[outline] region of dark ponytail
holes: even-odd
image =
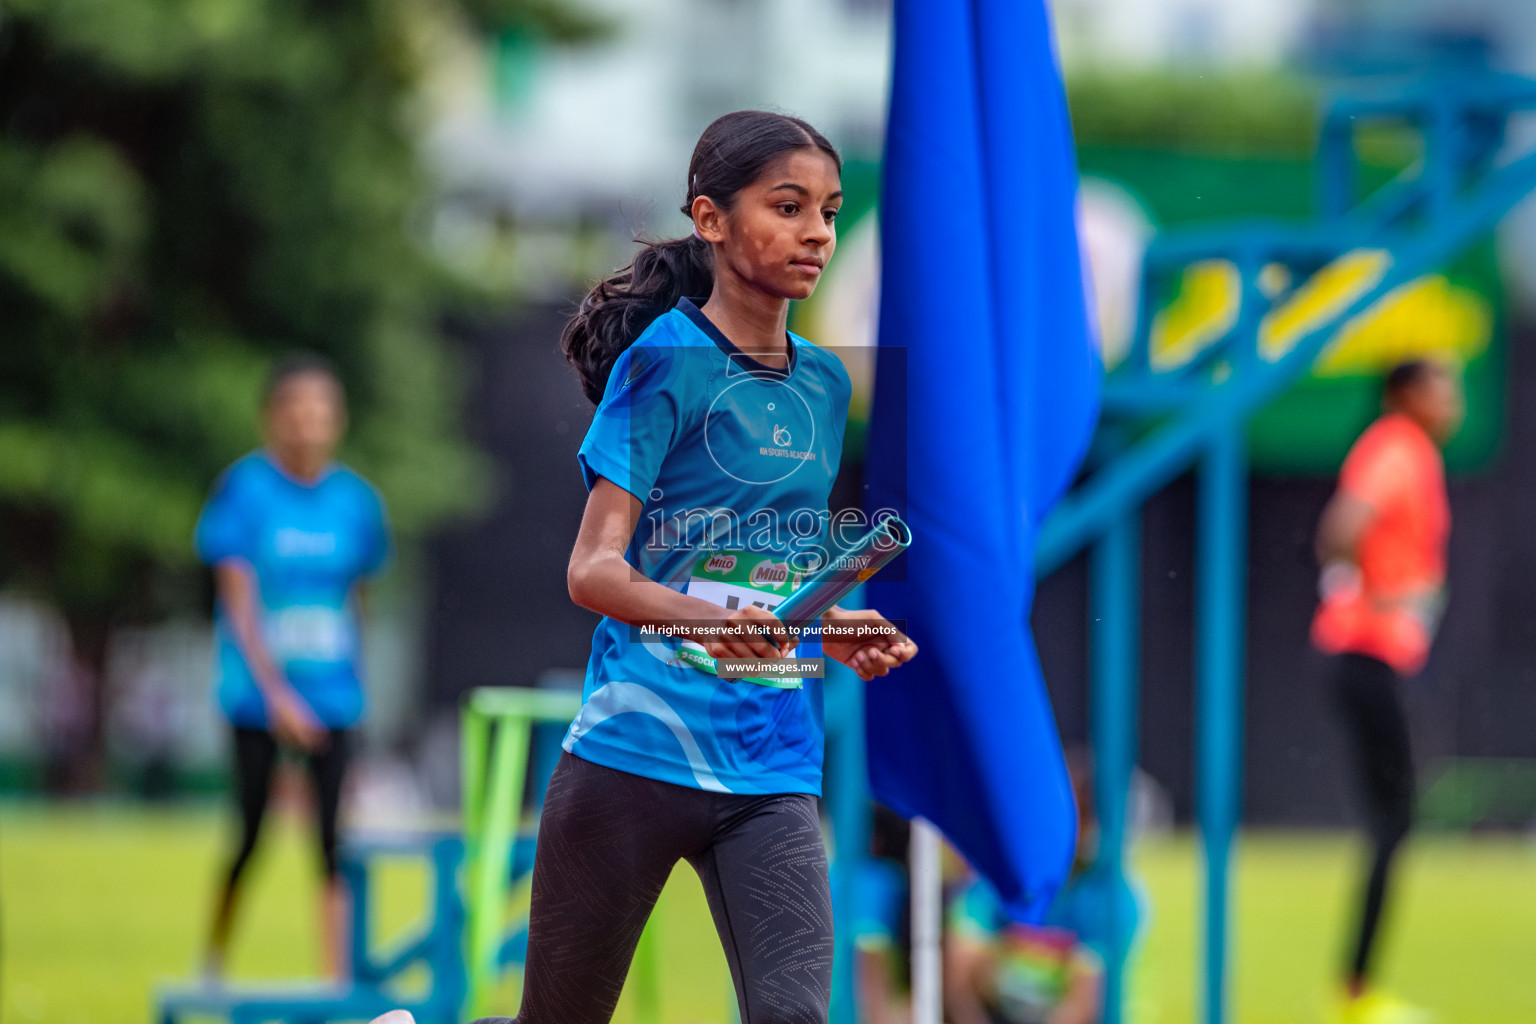
[[[585,297],[561,336],[561,349],[580,378],[584,394],[595,404],[601,401],[613,363],[655,319],[674,306],[681,296],[707,295],[713,287],[712,255],[709,243],[693,235],[679,239],[644,244],[629,266],[596,285]]]
[[[597,285],[586,295],[561,337],[561,349],[580,378],[584,394],[596,405],[602,398],[614,362],[654,320],[672,308],[682,296],[708,296],[713,288],[713,256],[710,244],[694,234],[680,239],[645,243],[630,265]],[[749,110],[724,115],[710,124],[699,139],[689,165],[688,186],[681,212],[690,218],[694,199],[706,195],[724,210],[729,211],[737,194],[757,179],[767,165],[783,153],[799,149],[816,149],[828,155],[841,170],[841,158],[831,143],[804,120],[777,113]]]

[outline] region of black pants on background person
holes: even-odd
[[[1415,777],[1407,718],[1400,691],[1401,683],[1395,671],[1383,661],[1362,654],[1345,653],[1335,657],[1333,699],[1347,735],[1372,852],[1348,971],[1351,983],[1362,983],[1368,976],[1396,853],[1411,828],[1415,789]]]
[[[257,845],[266,813],[279,756],[279,741],[265,729],[233,727],[234,794],[241,830],[216,901],[203,970],[207,980],[220,980],[241,890],[241,879]],[[338,875],[337,852],[339,810],[345,777],[351,757],[353,736],[349,730],[331,730],[323,747],[303,754],[313,786],[313,803],[319,851],[318,864],[323,875],[322,918],[327,948],[327,971],[337,978],[344,976],[344,948],[345,894]]]
[[[236,886],[257,844],[266,812],[279,753],[279,743],[267,730],[234,727],[233,748],[235,771],[235,795],[240,814],[241,835],[229,866],[226,885],[231,888]],[[351,759],[352,737],[348,730],[332,730],[325,748],[303,755],[314,789],[314,809],[321,868],[326,879],[335,879],[337,872],[338,815],[345,775]]]

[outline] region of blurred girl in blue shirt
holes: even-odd
[[[323,882],[320,912],[325,969],[332,978],[342,974],[345,903],[336,868],[337,819],[344,778],[365,700],[361,679],[359,614],[363,581],[380,569],[391,547],[380,497],[362,477],[331,459],[347,423],[343,390],[330,364],[315,356],[301,355],[282,360],[271,372],[263,395],[265,446],[235,462],[216,482],[199,519],[194,540],[200,558],[214,569],[217,593],[215,677],[219,705],[232,728],[236,797],[242,829],[215,908],[204,971],[215,980],[221,975],[244,870],[257,841],[281,747],[303,756],[313,782]]]

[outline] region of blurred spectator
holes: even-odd
[[[346,908],[336,857],[339,806],[357,727],[365,706],[360,658],[362,585],[386,560],[390,543],[382,504],[369,483],[331,459],[345,427],[344,395],[330,364],[316,357],[295,356],[276,365],[264,393],[266,447],[239,460],[218,480],[199,520],[195,539],[200,557],[215,569],[218,598],[218,696],[232,729],[241,835],[216,907],[204,970],[212,979],[221,976],[243,871],[256,845],[281,747],[303,754],[312,779],[324,883],[320,909],[326,973],[335,978],[342,973]]]
[[[995,891],[984,879],[967,870],[948,893],[944,958],[944,995],[948,1024],[1098,1024],[1104,1015],[1104,965],[1116,946],[1116,921],[1128,923],[1132,933],[1127,960],[1127,992],[1135,993],[1137,951],[1145,900],[1139,886],[1089,869],[1096,853],[1097,829],[1088,756],[1076,751],[1068,759],[1079,810],[1079,840],[1072,878],[1053,902],[1040,926],[1011,921]],[[1128,997],[1122,1020],[1137,1020],[1145,1015],[1140,998]]]
[[[958,854],[947,847],[943,868],[945,892],[944,977],[945,1020],[950,1024],[1097,1024],[1103,1017],[1104,963],[1114,946],[1116,920],[1130,924],[1123,1020],[1146,1024],[1153,1016],[1139,953],[1147,902],[1139,882],[1126,883],[1092,870],[1097,840],[1097,823],[1092,798],[1090,761],[1085,751],[1071,751],[1068,760],[1079,808],[1079,844],[1072,879],[1051,906],[1041,926],[1011,922],[993,888],[969,868]],[[859,867],[854,926],[861,1024],[907,1024],[912,1016],[907,984],[910,949],[906,822],[881,806],[876,813],[872,858]]]
[[[1314,645],[1334,657],[1334,702],[1350,742],[1373,850],[1339,1007],[1342,1024],[1410,1024],[1428,1019],[1421,1011],[1370,985],[1372,960],[1396,852],[1411,828],[1415,775],[1407,719],[1399,688],[1400,679],[1419,673],[1426,661],[1443,607],[1450,514],[1441,448],[1458,429],[1465,405],[1459,378],[1447,368],[1428,361],[1410,361],[1395,367],[1384,382],[1384,414],[1360,436],[1344,462],[1338,485],[1317,529],[1316,550],[1322,569],[1319,583],[1320,603],[1311,629]]]

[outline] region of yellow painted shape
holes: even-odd
[[[1236,265],[1224,260],[1203,260],[1184,268],[1179,294],[1173,302],[1157,313],[1152,326],[1150,341],[1150,356],[1153,370],[1166,370],[1187,364],[1201,352],[1232,329],[1238,315],[1241,281]]]
[[[1374,287],[1391,266],[1391,255],[1384,250],[1362,249],[1348,252],[1318,270],[1264,318],[1260,328],[1259,352],[1266,360],[1278,360],[1293,348],[1300,338],[1335,318]]]

